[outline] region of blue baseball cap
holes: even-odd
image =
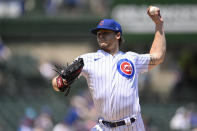
[[[104,29],[111,30],[115,32],[120,32],[122,36],[122,32],[121,25],[119,23],[112,19],[104,19],[102,20],[101,20],[97,26],[97,27],[92,29],[91,32],[92,33],[95,35],[97,35],[97,33],[100,29]]]

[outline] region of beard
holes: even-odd
[[[108,46],[109,44],[105,42],[99,42],[99,46],[100,48],[104,48]]]
[[[111,44],[111,42],[106,40],[98,39],[97,42],[98,40],[98,44],[101,49],[105,49],[109,47]]]
[[[111,43],[105,42],[99,42],[99,47],[104,50],[109,50],[110,44]]]

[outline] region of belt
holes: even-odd
[[[99,123],[111,128],[115,128],[116,127],[126,125],[130,125],[134,122],[135,122],[136,119],[132,117],[133,118],[129,118],[129,117],[121,121],[113,122],[104,121],[103,119],[99,118]]]

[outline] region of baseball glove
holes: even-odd
[[[58,89],[62,92],[65,92],[66,97],[69,94],[71,85],[78,77],[81,72],[84,65],[83,59],[82,58],[78,58],[78,60],[75,60],[72,64],[65,66],[55,65],[56,69],[53,69],[60,75],[56,78],[57,84]]]

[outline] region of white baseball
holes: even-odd
[[[151,6],[149,10],[149,11],[151,15],[155,15],[156,13],[159,9],[159,8],[155,6]]]

